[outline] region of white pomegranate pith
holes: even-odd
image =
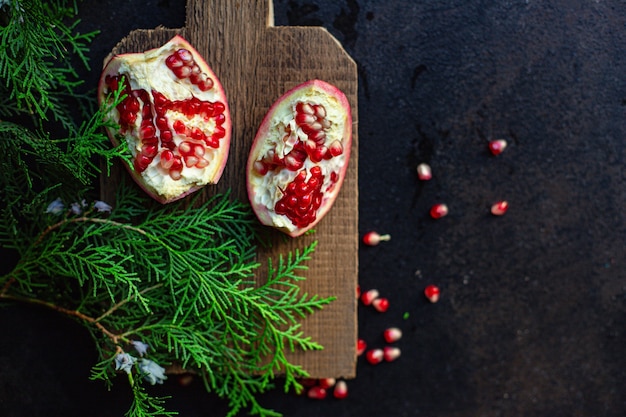
[[[341,186],[349,159],[351,142],[351,114],[345,96],[333,86],[318,80],[313,80],[297,87],[287,93],[272,106],[260,128],[248,160],[248,187],[251,204],[262,223],[279,229],[293,236],[301,234],[316,224],[331,206]]]
[[[120,136],[128,145],[133,158],[134,177],[141,186],[156,199],[162,202],[173,201],[208,184],[217,182],[222,174],[229,150],[231,120],[225,94],[215,75],[193,47],[180,36],[176,36],[162,47],[142,53],[127,54],[114,57],[106,66],[99,87],[99,97],[101,102],[121,85],[126,97],[109,115],[120,126],[117,131],[109,132],[115,142]]]

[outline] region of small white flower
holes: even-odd
[[[97,200],[94,204],[94,208],[99,212],[107,212],[107,213],[111,212],[112,208],[110,205],[102,201]]]
[[[150,360],[143,358],[139,360],[138,365],[141,373],[145,380],[149,382],[152,385],[158,384],[162,384],[167,377],[165,374],[165,369],[154,362]]]
[[[142,356],[146,353],[148,348],[149,348],[149,345],[140,341],[132,341],[129,343],[131,343],[140,356]]]
[[[78,215],[82,213],[82,209],[81,205],[77,202],[75,202],[71,204],[71,209],[72,213]]]
[[[136,363],[137,359],[129,354],[125,353],[121,353],[116,355],[115,360],[115,370],[124,370],[127,374],[131,374],[130,373],[134,364]]]
[[[63,212],[65,207],[61,199],[62,198],[57,198],[49,204],[46,210],[46,213],[49,213],[57,215]]]

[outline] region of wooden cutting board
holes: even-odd
[[[140,52],[161,46],[178,33],[188,40],[208,62],[225,88],[232,114],[233,132],[229,160],[218,186],[207,186],[201,192],[207,197],[231,189],[234,196],[247,203],[245,166],[252,141],[264,115],[274,101],[291,88],[305,81],[316,78],[334,84],[344,92],[351,104],[353,119],[353,140],[347,176],[333,208],[317,226],[314,234],[293,239],[274,231],[272,248],[259,252],[259,261],[264,264],[269,256],[276,260],[278,255],[304,247],[313,240],[318,240],[318,245],[305,273],[307,278],[301,285],[303,293],[338,297],[332,304],[303,320],[303,331],[324,346],[324,351],[294,353],[290,359],[305,368],[313,378],[332,377],[353,378],[356,374],[357,305],[355,297],[358,273],[358,209],[357,66],[331,34],[321,27],[273,27],[273,9],[271,0],[188,0],[185,27],[177,29],[159,28],[133,31],[116,45],[112,53]],[[110,177],[102,179],[103,200],[112,201],[116,185],[127,172],[118,166]]]

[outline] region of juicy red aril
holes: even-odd
[[[398,341],[402,336],[402,332],[399,328],[393,327],[389,328],[387,328],[383,333],[384,340],[388,343],[392,343]]]
[[[378,298],[372,301],[372,306],[379,312],[385,312],[388,310],[389,306],[389,302],[387,298]]]
[[[390,362],[396,360],[401,354],[401,353],[400,349],[396,347],[387,346],[383,348],[383,357],[385,361]]]
[[[367,351],[366,354],[366,359],[370,364],[374,365],[378,364],[382,362],[384,358],[384,353],[382,349],[372,349]]]
[[[312,387],[317,385],[317,379],[313,378],[304,378],[299,381],[303,387]]]
[[[492,205],[490,210],[493,215],[498,216],[504,215],[507,211],[509,206],[507,201],[500,201]]]
[[[423,181],[427,181],[431,179],[432,179],[432,175],[431,168],[428,164],[424,163],[422,163],[417,166],[417,170],[418,178]]]
[[[443,204],[436,204],[431,207],[430,212],[430,216],[434,219],[439,219],[446,216],[448,213],[448,209],[447,205]]]
[[[224,103],[203,101],[195,97],[183,100],[170,100],[164,95],[157,91],[148,92],[142,89],[132,90],[128,81],[124,77],[124,91],[127,96],[117,107],[120,117],[120,124],[123,130],[131,129],[140,114],[142,119],[138,134],[142,142],[141,152],[136,155],[133,165],[138,172],[143,172],[151,163],[160,154],[160,167],[168,172],[173,180],[181,179],[183,166],[202,168],[208,166],[209,160],[203,157],[205,153],[205,147],[218,148],[220,139],[225,138],[226,132],[222,125],[226,120]],[[190,51],[180,49],[166,59],[166,64],[175,74],[179,68],[187,68],[191,71],[197,68]],[[211,133],[196,126],[188,126],[184,119],[190,120],[197,115],[206,120],[213,118],[215,123]],[[171,124],[173,131],[183,139],[179,146],[176,146],[168,117],[168,112],[181,113],[185,118],[173,120]],[[105,82],[111,91],[119,87],[122,76],[107,76]]]
[[[498,140],[493,140],[489,142],[489,148],[490,152],[494,155],[498,155],[502,153],[505,149],[507,146],[507,141],[503,139],[496,139]]]
[[[380,234],[374,231],[373,231],[366,233],[363,237],[363,243],[369,246],[374,246],[378,245],[381,241],[389,241],[392,237],[388,234],[380,235]]]
[[[379,291],[375,289],[371,289],[361,294],[361,300],[364,305],[371,305],[374,300],[378,298],[379,294]]]
[[[336,384],[333,391],[333,396],[338,399],[344,399],[348,396],[348,392],[347,383],[343,380],[339,380]]]
[[[358,339],[357,342],[357,352],[356,350],[357,356],[361,356],[366,349],[367,347],[367,343],[362,339]]]
[[[327,393],[326,389],[319,386],[314,386],[310,388],[309,388],[307,392],[307,396],[312,399],[318,399],[320,400],[326,398]]]
[[[440,289],[436,286],[431,284],[431,285],[426,286],[424,290],[424,293],[426,297],[431,303],[435,303],[439,300],[440,294]]]
[[[325,389],[328,389],[334,386],[336,382],[336,379],[334,378],[320,378],[318,382],[319,386]]]

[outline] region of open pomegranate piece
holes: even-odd
[[[262,224],[274,227],[293,237],[301,235],[315,226],[330,209],[338,194],[344,179],[350,156],[352,136],[352,122],[350,106],[345,95],[335,87],[323,81],[311,80],[300,85],[287,92],[272,105],[259,128],[252,146],[247,165],[247,183],[249,200],[255,213]]]
[[[148,194],[161,203],[167,203],[181,198],[208,184],[216,183],[221,176],[228,157],[231,133],[231,118],[224,90],[215,74],[195,49],[182,37],[176,36],[161,47],[141,53],[131,53],[114,56],[105,66],[98,87],[98,98],[100,105],[111,99],[111,94],[121,86],[126,97],[109,115],[118,125],[116,129],[108,129],[108,134],[115,145],[125,140],[132,154],[133,166],[128,168],[134,179]]]

